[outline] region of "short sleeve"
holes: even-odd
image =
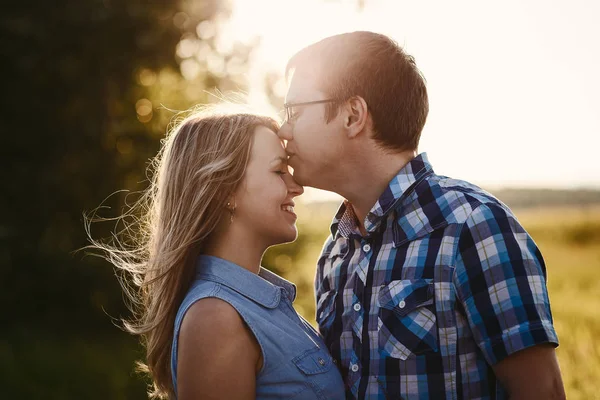
[[[460,235],[454,277],[454,283],[457,293],[458,301],[462,304],[474,338],[489,364],[493,365],[513,353],[538,344],[547,343],[558,345],[558,339],[554,329],[546,283],[546,269],[541,253],[531,237],[508,210],[498,204],[482,204],[474,210],[463,226]]]

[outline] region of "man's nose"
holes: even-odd
[[[277,133],[277,134],[279,138],[284,140],[288,140],[288,141],[293,139],[292,130],[289,124],[286,121],[281,127]]]

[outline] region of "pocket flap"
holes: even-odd
[[[331,368],[333,361],[330,355],[323,349],[318,347],[306,351],[297,357],[293,359],[294,364],[306,375],[312,375],[322,373],[327,371]]]
[[[420,307],[433,304],[434,302],[434,290],[433,281],[429,280],[422,279],[418,280],[399,280],[390,282],[389,284],[380,288],[378,299],[380,307],[391,310],[399,316],[403,317]]]

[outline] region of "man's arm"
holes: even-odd
[[[566,399],[558,361],[555,352],[554,346],[541,344],[517,352],[508,356],[493,367],[494,373],[507,391],[511,400],[561,400]]]
[[[256,374],[262,362],[260,347],[252,333],[234,308],[226,302],[217,298],[207,298],[198,301],[188,310],[182,323],[178,347],[177,383],[178,399],[182,400],[191,399],[225,399],[246,400],[255,399]]]
[[[460,234],[454,280],[457,293],[457,301],[461,302],[475,340],[486,360],[492,367],[499,381],[508,392],[511,399],[561,399],[565,396],[554,348],[559,343],[553,327],[546,282],[545,266],[541,253],[531,238],[515,218],[501,206],[494,204],[482,204],[474,210],[465,223]]]

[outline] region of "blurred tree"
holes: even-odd
[[[227,16],[227,8],[220,1],[65,0],[39,1],[4,3],[0,15],[0,63],[3,73],[0,107],[3,144],[0,150],[4,167],[0,169],[2,217],[0,221],[0,302],[5,306],[0,316],[0,379],[4,397],[33,399],[98,398],[145,398],[145,382],[132,378],[133,360],[143,356],[136,340],[112,326],[110,317],[127,316],[116,278],[104,260],[69,254],[86,244],[81,212],[97,207],[107,195],[121,188],[143,190],[147,159],[155,154],[172,112],[166,109],[184,109],[194,103],[209,101],[203,88],[236,86],[249,50],[235,47],[219,53],[217,26],[214,21]],[[112,207],[111,216],[119,214],[124,198],[121,194],[110,198],[103,204]],[[106,237],[111,227],[99,227],[94,236]]]
[[[219,100],[205,91],[245,90],[247,61],[258,40],[242,46],[219,29],[229,14],[227,2],[212,0],[147,1],[137,0],[58,0],[53,2],[35,1],[5,3],[0,13],[0,64],[3,72],[0,105],[2,137],[0,179],[2,185],[0,231],[0,303],[5,306],[0,316],[0,381],[4,397],[34,399],[98,398],[123,399],[146,398],[144,381],[133,375],[134,360],[144,357],[137,340],[113,326],[111,321],[129,315],[111,267],[103,260],[71,253],[87,244],[81,213],[103,204],[109,208],[103,216],[118,216],[126,200],[123,192],[102,200],[119,189],[143,190],[147,184],[145,175],[148,159],[155,155],[173,113],[194,104]],[[308,250],[320,247],[327,229],[313,230],[301,226],[298,242],[269,250],[264,265],[296,282],[302,295],[296,305],[307,315],[313,314],[312,283],[314,260],[304,260]],[[277,75],[268,75],[265,82],[272,101],[282,103],[271,88],[278,80]],[[94,237],[108,237],[114,226],[94,225]],[[313,268],[299,268],[303,262]]]

